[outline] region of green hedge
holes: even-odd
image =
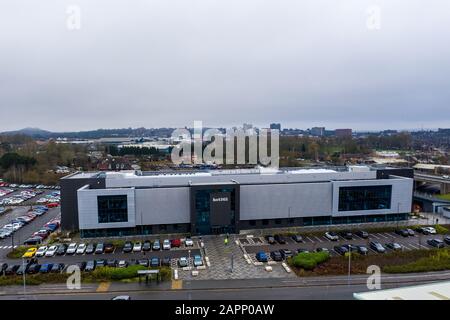
[[[422,258],[410,263],[402,265],[398,265],[386,266],[382,268],[383,272],[390,273],[403,273],[426,272],[433,271],[450,270],[450,250],[446,249],[440,249],[430,256]]]
[[[304,252],[305,253],[300,253],[294,256],[290,261],[290,262],[293,266],[297,268],[301,268],[307,270],[312,270],[319,264],[324,262],[328,260],[330,256],[328,252],[312,252],[308,253]]]

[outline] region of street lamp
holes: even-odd
[[[352,248],[350,244],[349,247],[349,252],[348,256],[349,254],[348,267],[348,286],[350,286],[351,269],[351,256]]]
[[[25,268],[25,261],[23,257],[22,256],[22,260],[23,276],[23,293],[25,297],[26,293],[26,277],[25,273],[26,275]]]

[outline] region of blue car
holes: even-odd
[[[41,273],[47,273],[51,271],[53,266],[53,264],[51,263],[47,263],[42,265],[39,271]]]
[[[159,258],[155,257],[151,258],[150,262],[150,266],[153,267],[158,267],[160,266],[160,262]]]
[[[268,257],[266,253],[262,251],[261,251],[257,253],[256,256],[257,261],[262,262],[268,262]]]
[[[33,209],[38,210],[48,211],[48,208],[45,206],[37,206]]]

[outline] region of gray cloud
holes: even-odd
[[[202,120],[206,126],[229,126],[247,122],[263,126],[278,120],[285,127],[309,127],[320,124],[329,127],[352,127],[356,129],[450,127],[450,41],[450,3],[446,0],[345,0],[203,0],[69,1],[47,0],[37,2],[30,0],[15,0],[2,5],[0,13],[0,105],[3,115],[0,119],[0,132],[30,126],[59,131],[136,126],[152,127],[192,125],[194,120]],[[66,8],[73,3],[81,8],[81,30],[69,31],[66,27]],[[367,7],[377,4],[381,10],[381,30],[371,31],[366,27]]]

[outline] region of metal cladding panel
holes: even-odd
[[[332,182],[325,182],[323,183],[278,184],[264,185],[241,185],[240,202],[240,220],[288,218],[319,216],[330,216],[332,211]]]
[[[133,188],[117,189],[93,189],[83,188],[78,191],[78,201],[79,223],[79,229],[92,229],[115,228],[122,228],[135,227],[135,191]],[[98,223],[98,205],[97,196],[106,196],[109,195],[127,195],[128,222],[106,223]]]
[[[402,178],[394,179],[385,179],[361,181],[333,181],[333,216],[337,217],[342,216],[364,215],[375,214],[384,214],[407,213],[411,212],[412,205],[413,183],[413,179],[407,178]],[[338,211],[339,203],[339,187],[356,186],[380,186],[382,185],[392,185],[391,205],[390,209],[385,209],[353,211]]]
[[[173,224],[190,223],[190,200],[189,187],[184,188],[165,188],[137,189],[135,190],[136,200],[136,225],[142,225],[167,224]]]

